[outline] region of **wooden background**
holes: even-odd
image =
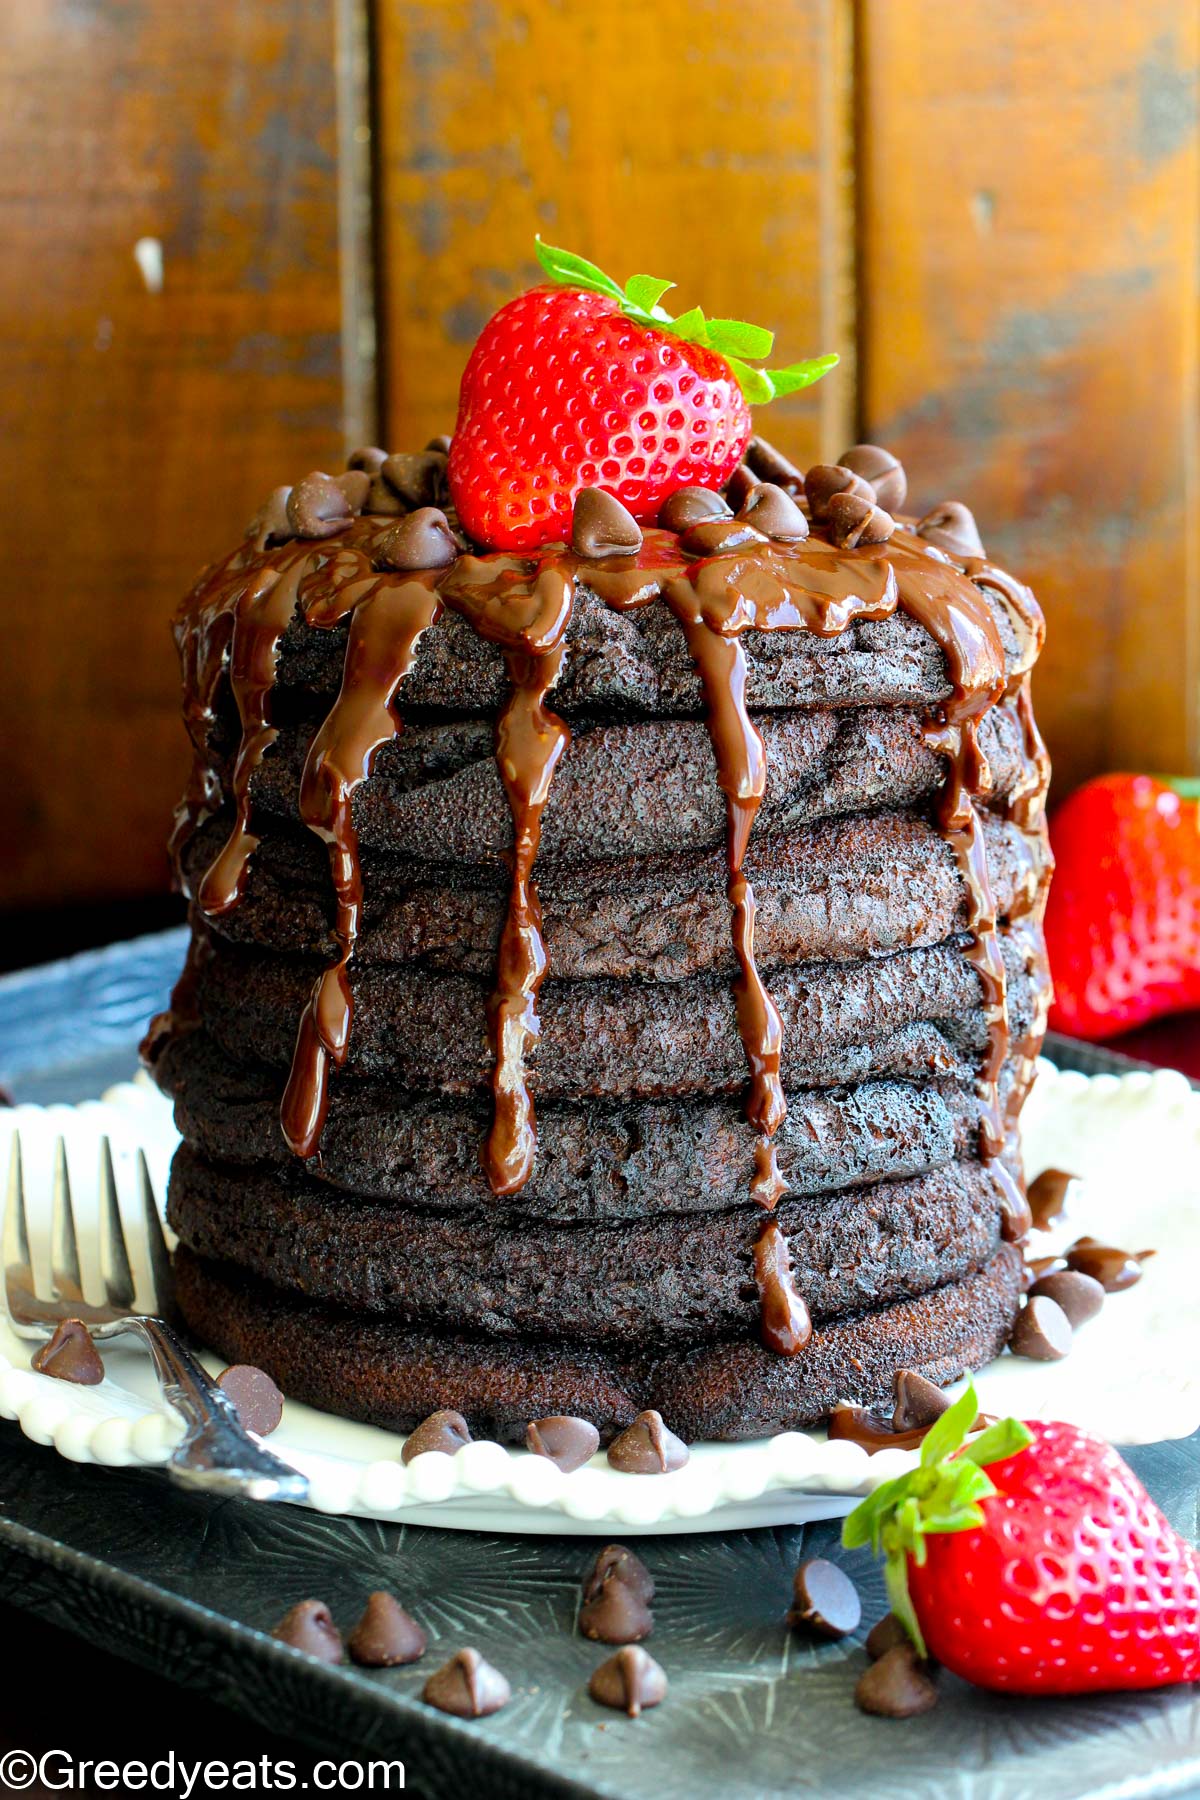
[[[772,408],[764,429],[800,459],[836,455],[855,435],[880,439],[903,456],[916,502],[968,499],[992,549],[1038,587],[1053,631],[1036,693],[1058,768],[1058,791],[1105,766],[1198,767],[1197,352],[1199,12],[1179,0],[878,0],[580,0],[203,0],[24,0],[0,12],[0,491],[7,505],[0,616],[0,906],[17,909],[141,896],[166,890],[163,838],[185,763],[168,618],[194,572],[236,537],[264,494],[367,438],[406,448],[452,425],[461,362],[487,313],[533,276],[533,231],[587,252],[621,276],[640,267],[675,277],[687,302],[773,324],[784,357],[838,348],[844,361],[831,381]]]

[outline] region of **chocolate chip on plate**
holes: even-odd
[[[337,481],[325,473],[314,471],[303,478],[291,491],[286,504],[287,519],[295,532],[302,539],[323,539],[344,528],[352,515],[351,504]]]
[[[651,1409],[639,1413],[634,1420],[608,1447],[607,1458],[611,1466],[621,1472],[650,1474],[674,1471],[685,1465],[689,1459],[689,1449],[665,1425],[659,1412]]]
[[[878,1716],[902,1719],[916,1716],[929,1710],[937,1703],[938,1695],[927,1666],[918,1656],[911,1643],[905,1642],[886,1650],[860,1677],[854,1693],[855,1704],[863,1711]]]
[[[600,1704],[626,1712],[629,1717],[637,1718],[642,1710],[660,1704],[668,1692],[667,1678],[659,1664],[646,1652],[637,1645],[630,1645],[622,1648],[593,1671],[588,1686],[589,1695]]]
[[[905,470],[899,461],[891,452],[880,446],[872,444],[856,444],[839,458],[839,465],[850,470],[871,484],[879,507],[893,514],[903,505],[907,492],[907,480]]]
[[[809,535],[808,521],[793,498],[777,485],[765,482],[754,485],[746,495],[739,510],[738,517],[772,540],[784,542],[801,542]]]
[[[1036,1280],[1030,1290],[1031,1298],[1045,1297],[1057,1304],[1066,1316],[1072,1328],[1077,1328],[1097,1315],[1105,1302],[1105,1290],[1101,1283],[1089,1275],[1077,1270],[1062,1269],[1042,1276]]]
[[[272,1637],[325,1663],[336,1664],[343,1660],[342,1640],[327,1605],[322,1601],[310,1599],[294,1605],[272,1631]]]
[[[1140,1258],[1154,1252],[1132,1253],[1100,1242],[1093,1237],[1085,1236],[1078,1239],[1064,1253],[1068,1268],[1090,1276],[1099,1282],[1106,1292],[1119,1292],[1131,1286],[1141,1279],[1142,1273]]]
[[[641,528],[628,510],[615,496],[603,489],[591,487],[582,489],[575,499],[572,517],[572,547],[579,555],[595,560],[636,554],[642,548],[643,538]]]
[[[384,533],[376,548],[377,559],[384,567],[400,572],[431,570],[449,566],[457,559],[458,547],[446,516],[440,509],[429,506],[413,511]]]
[[[346,1648],[354,1661],[365,1666],[388,1667],[410,1664],[424,1656],[427,1645],[425,1633],[393,1596],[385,1591],[376,1591],[369,1595],[364,1612],[348,1638]]]
[[[893,1613],[888,1613],[875,1624],[868,1633],[864,1647],[868,1656],[874,1661],[878,1660],[888,1651],[900,1645],[910,1644],[910,1640],[900,1620]]]
[[[478,1718],[498,1711],[511,1699],[511,1689],[507,1679],[473,1648],[464,1648],[455,1653],[442,1667],[429,1676],[421,1693],[425,1702],[451,1715],[463,1718]]]
[[[217,1378],[217,1384],[232,1403],[243,1426],[261,1437],[272,1433],[281,1422],[283,1410],[283,1395],[273,1379],[264,1371],[251,1365],[235,1364],[224,1370]]]
[[[903,1369],[896,1372],[894,1379],[895,1406],[892,1416],[892,1426],[898,1432],[924,1429],[934,1423],[950,1406],[950,1399],[943,1390],[913,1370]]]
[[[440,1410],[427,1417],[407,1438],[401,1451],[401,1462],[407,1464],[420,1455],[432,1452],[454,1455],[472,1440],[465,1420],[460,1413],[452,1410]]]
[[[1043,1296],[1034,1296],[1029,1299],[1018,1315],[1010,1339],[1010,1348],[1014,1354],[1033,1360],[1044,1361],[1061,1360],[1070,1352],[1073,1336],[1070,1323],[1064,1311],[1054,1300]]]
[[[66,1319],[57,1325],[51,1338],[35,1351],[31,1359],[31,1367],[35,1372],[80,1385],[97,1385],[104,1380],[104,1365],[86,1326],[80,1320]]]
[[[813,1558],[802,1561],[795,1572],[793,1588],[793,1604],[787,1615],[789,1626],[803,1627],[828,1638],[841,1638],[856,1630],[861,1621],[862,1611],[860,1597],[854,1584],[837,1564],[821,1558]]]
[[[1046,1230],[1064,1214],[1071,1187],[1081,1179],[1077,1175],[1058,1168],[1045,1169],[1028,1185],[1027,1194],[1033,1225],[1037,1230]]]
[[[566,1474],[585,1464],[599,1449],[599,1433],[594,1425],[582,1418],[556,1415],[530,1422],[526,1430],[526,1445],[530,1451],[551,1461]]]
[[[690,486],[678,490],[666,499],[659,511],[658,523],[661,528],[682,534],[703,520],[732,517],[732,510],[720,493],[698,486]]]

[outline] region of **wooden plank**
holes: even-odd
[[[610,0],[609,5],[473,5],[470,0],[380,0],[377,28],[379,216],[387,434],[391,446],[415,446],[453,425],[461,367],[482,324],[501,303],[540,277],[531,249],[535,233],[584,253],[621,278],[642,269],[677,281],[680,307],[700,302],[710,314],[747,317],[775,328],[781,359],[838,349],[845,366],[810,392],[773,405],[761,414],[764,431],[792,454],[810,460],[845,447],[853,414],[850,0],[744,0],[735,17],[719,0]]]
[[[206,0],[200,5],[25,0],[6,10],[0,76],[0,346],[0,487],[10,503],[4,574],[4,781],[0,785],[0,903],[15,905],[132,894],[166,886],[163,840],[186,763],[168,621],[178,598],[202,564],[232,544],[269,488],[326,462],[341,449],[343,400],[332,0]]]
[[[860,16],[860,370],[863,430],[903,456],[916,501],[962,498],[976,511],[989,549],[1032,581],[1049,613],[1050,637],[1035,692],[1056,764],[1056,792],[1103,767],[1194,768],[1198,754],[1197,428],[1198,92],[1200,13],[1182,0],[1092,0],[1084,16],[1075,0],[999,6],[988,0],[863,0]]]

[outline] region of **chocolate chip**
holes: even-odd
[[[448,457],[452,442],[450,434],[441,434],[430,439],[424,447],[426,452],[435,452]]]
[[[826,512],[826,525],[832,541],[841,548],[873,545],[886,542],[895,531],[895,523],[890,514],[857,494],[840,492],[830,499]]]
[[[654,1599],[655,1585],[651,1572],[640,1558],[625,1546],[611,1543],[600,1550],[583,1581],[583,1597],[585,1602],[595,1598],[610,1580],[618,1580],[646,1603]]]
[[[763,545],[768,540],[755,527],[740,519],[712,519],[702,521],[690,527],[681,537],[680,546],[686,555],[699,558],[742,549],[752,545]]]
[[[726,483],[724,491],[727,502],[735,512],[740,511],[748,494],[757,483],[757,478],[744,461],[736,467]]]
[[[425,1702],[455,1717],[477,1718],[499,1711],[511,1698],[511,1688],[505,1677],[472,1648],[463,1648],[428,1678],[421,1692]]]
[[[283,1410],[283,1395],[274,1381],[265,1371],[251,1365],[232,1365],[217,1376],[217,1383],[232,1403],[243,1426],[259,1436],[270,1435],[281,1422]]]
[[[898,459],[888,450],[873,444],[857,444],[842,455],[839,465],[849,469],[872,485],[878,505],[893,514],[903,505],[907,492],[907,476]]]
[[[387,530],[376,546],[375,553],[380,564],[389,569],[401,572],[430,570],[449,566],[458,556],[458,547],[445,514],[435,507],[423,507],[404,517],[399,523]]]
[[[641,529],[634,518],[617,498],[603,489],[583,488],[575,498],[572,523],[572,546],[577,554],[592,559],[634,555],[641,549],[643,541]]]
[[[408,507],[413,509],[436,504],[443,495],[446,456],[439,452],[428,451],[420,453],[388,455],[379,472],[383,480]]]
[[[828,1638],[841,1638],[857,1629],[862,1617],[861,1601],[853,1582],[837,1565],[822,1558],[812,1558],[802,1562],[794,1573],[793,1604],[787,1615],[789,1626],[806,1628]]]
[[[947,501],[934,508],[916,524],[916,534],[961,560],[985,556],[984,547],[973,515],[966,506],[954,501]]]
[[[1046,1275],[1035,1281],[1029,1292],[1033,1298],[1045,1297],[1054,1302],[1063,1312],[1072,1328],[1077,1328],[1091,1319],[1102,1309],[1106,1293],[1101,1283],[1093,1277],[1078,1270],[1067,1269]]]
[[[873,1626],[867,1636],[864,1647],[868,1656],[874,1661],[878,1660],[891,1649],[911,1642],[900,1620],[893,1613],[888,1613]]]
[[[806,490],[803,472],[765,438],[753,436],[745,453],[745,462],[760,481],[777,485],[794,498],[802,496]]]
[[[362,470],[354,469],[337,476],[335,480],[346,498],[354,515],[362,513],[371,486],[371,476]]]
[[[610,1465],[621,1472],[640,1473],[657,1473],[674,1471],[689,1461],[689,1450],[664,1424],[660,1414],[652,1409],[641,1412],[635,1419],[608,1447],[607,1456]]]
[[[1075,1241],[1065,1253],[1067,1268],[1090,1276],[1099,1282],[1106,1292],[1119,1292],[1131,1286],[1141,1279],[1142,1271],[1138,1256],[1118,1248],[1100,1243],[1095,1238],[1085,1236]],[[1153,1254],[1144,1251],[1141,1255]]]
[[[287,501],[287,517],[296,535],[304,539],[323,539],[344,528],[351,515],[350,503],[336,480],[322,472],[313,472],[306,476],[292,489]]]
[[[750,489],[742,503],[738,518],[773,540],[788,542],[802,542],[809,534],[808,521],[795,502],[781,487],[771,483],[758,483]]]
[[[812,518],[821,524],[828,518],[830,503],[835,496],[843,493],[856,496],[873,505],[875,501],[874,491],[870,484],[845,466],[818,464],[809,469],[804,477],[805,489]]]
[[[663,503],[658,515],[658,523],[661,528],[682,534],[692,526],[704,520],[732,517],[732,510],[720,493],[698,486],[690,486],[678,490]]]
[[[1059,1361],[1070,1352],[1072,1340],[1071,1326],[1064,1311],[1053,1299],[1037,1296],[1029,1299],[1017,1317],[1010,1339],[1010,1347],[1014,1354],[1036,1361]]]
[[[556,1415],[531,1422],[526,1429],[526,1445],[530,1451],[555,1463],[565,1474],[583,1466],[599,1448],[599,1432],[590,1422],[576,1417]]]
[[[938,1694],[927,1667],[918,1656],[911,1643],[905,1642],[885,1651],[860,1677],[854,1695],[856,1705],[866,1713],[889,1718],[909,1718],[930,1710],[937,1702]]]
[[[362,471],[373,477],[378,474],[387,458],[387,452],[380,447],[368,446],[354,450],[347,459],[347,469],[351,471]]]
[[[369,1595],[364,1612],[347,1640],[346,1648],[354,1661],[365,1666],[388,1667],[405,1665],[419,1660],[425,1653],[427,1642],[424,1632],[391,1594],[377,1590]]]
[[[50,1339],[36,1350],[31,1359],[31,1366],[36,1372],[80,1385],[97,1385],[104,1380],[104,1368],[101,1358],[85,1325],[80,1320],[66,1319],[57,1325]]]
[[[296,534],[288,514],[288,503],[292,490],[287,485],[275,488],[251,521],[246,534],[264,548],[292,540]]]
[[[436,1452],[454,1455],[472,1440],[466,1422],[460,1413],[452,1410],[440,1410],[427,1417],[407,1438],[401,1451],[401,1461],[406,1465],[419,1455]]]
[[[1040,1230],[1046,1230],[1064,1215],[1071,1186],[1079,1180],[1076,1175],[1058,1168],[1048,1168],[1040,1173],[1028,1186],[1027,1196],[1031,1211],[1033,1227]]]
[[[654,1595],[654,1583],[649,1571],[633,1553],[619,1545],[610,1545],[601,1550],[584,1580],[579,1625],[583,1635],[602,1642],[618,1644],[632,1643],[648,1636],[654,1627],[649,1604]]]
[[[343,1661],[342,1640],[326,1604],[318,1600],[308,1599],[292,1607],[271,1633],[272,1637],[325,1663],[337,1664]]]
[[[948,1408],[951,1403],[944,1391],[915,1371],[902,1369],[894,1377],[895,1406],[892,1416],[892,1426],[897,1432],[923,1429],[933,1424]]]
[[[635,1645],[622,1648],[594,1670],[588,1684],[589,1695],[600,1704],[626,1712],[629,1717],[637,1718],[642,1710],[660,1704],[668,1692],[667,1679],[661,1667],[647,1652]]]

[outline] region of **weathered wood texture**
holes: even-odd
[[[851,9],[847,0],[745,0],[735,9],[724,3],[473,4],[471,0],[380,0],[378,11],[379,199],[386,417],[392,443],[417,443],[453,424],[461,369],[478,330],[493,309],[540,274],[531,251],[534,234],[582,251],[621,279],[641,269],[677,282],[679,308],[700,302],[711,315],[748,317],[775,328],[781,360],[837,349],[845,363],[826,383],[770,408],[769,434],[793,453],[810,458],[843,448],[853,417],[853,199],[851,181]]]
[[[1196,765],[1198,712],[1197,459],[1198,75],[1200,12],[1179,0],[1102,0],[1000,5],[993,0],[863,0],[859,16],[860,372],[863,427],[903,455],[919,499],[963,498],[977,511],[989,549],[1032,580],[1049,614],[1050,636],[1035,695],[1056,762],[1056,792],[1103,767],[1181,768]]]
[[[4,777],[0,785],[0,902],[15,905],[146,892],[167,885],[163,839],[186,764],[168,619],[199,567],[234,542],[260,498],[283,477],[299,475],[340,448],[342,411],[333,21],[331,0],[220,0],[128,6],[116,0],[19,0],[0,19],[0,486],[8,505],[0,623]]]

